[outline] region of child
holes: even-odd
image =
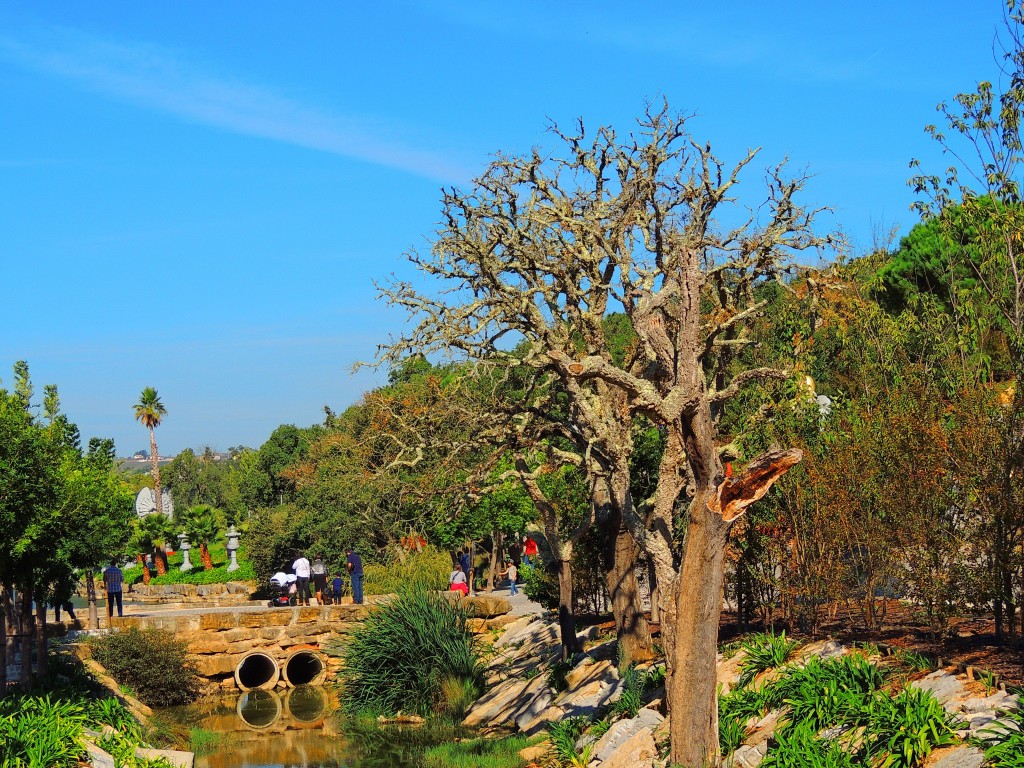
[[[342,573],[340,570],[335,573],[334,579],[332,581],[332,594],[333,604],[340,605],[343,586],[343,578]]]
[[[507,562],[507,569],[499,575],[503,578],[507,576],[510,584],[510,596],[519,594],[518,593],[516,582],[518,574],[518,570],[513,560],[509,559]]]

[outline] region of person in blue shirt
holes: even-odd
[[[347,568],[351,579],[353,598],[353,603],[360,604],[364,603],[363,588],[363,567],[360,556],[351,548],[346,548],[346,554]]]
[[[337,571],[332,581],[332,595],[333,603],[337,605],[341,604],[342,591],[344,583],[342,571]]]

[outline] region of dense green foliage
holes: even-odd
[[[140,700],[151,706],[166,706],[189,702],[197,696],[199,688],[199,678],[186,653],[186,643],[175,638],[173,634],[161,630],[128,628],[90,639],[90,646],[95,659],[105,667],[118,683],[132,689]]]
[[[392,715],[398,712],[426,714],[437,712],[456,716],[482,692],[483,673],[474,638],[467,628],[465,611],[455,603],[436,593],[414,585],[401,591],[396,598],[372,612],[344,645],[334,650],[346,660],[342,673],[342,705],[351,712],[365,711]]]
[[[476,738],[442,744],[425,750],[423,759],[426,768],[519,768],[527,763],[519,756],[519,752],[535,740],[521,735],[498,739]]]

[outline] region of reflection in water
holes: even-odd
[[[164,711],[167,717],[191,728],[199,728],[221,734],[223,738],[213,752],[197,755],[195,768],[421,768],[424,748],[461,735],[450,729],[379,727],[373,722],[343,720],[336,715],[338,702],[331,689],[317,686],[300,686],[283,692],[254,690],[230,698],[207,700],[185,707],[170,708]]]
[[[280,697],[275,691],[261,690],[253,690],[242,694],[237,698],[236,711],[241,720],[252,728],[261,729],[266,728],[274,724],[281,716],[283,709]]]

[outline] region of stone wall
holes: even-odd
[[[240,604],[248,602],[256,587],[254,582],[229,582],[209,584],[182,584],[150,585],[136,584],[129,587],[125,599],[148,603],[173,603],[202,602],[206,604]]]

